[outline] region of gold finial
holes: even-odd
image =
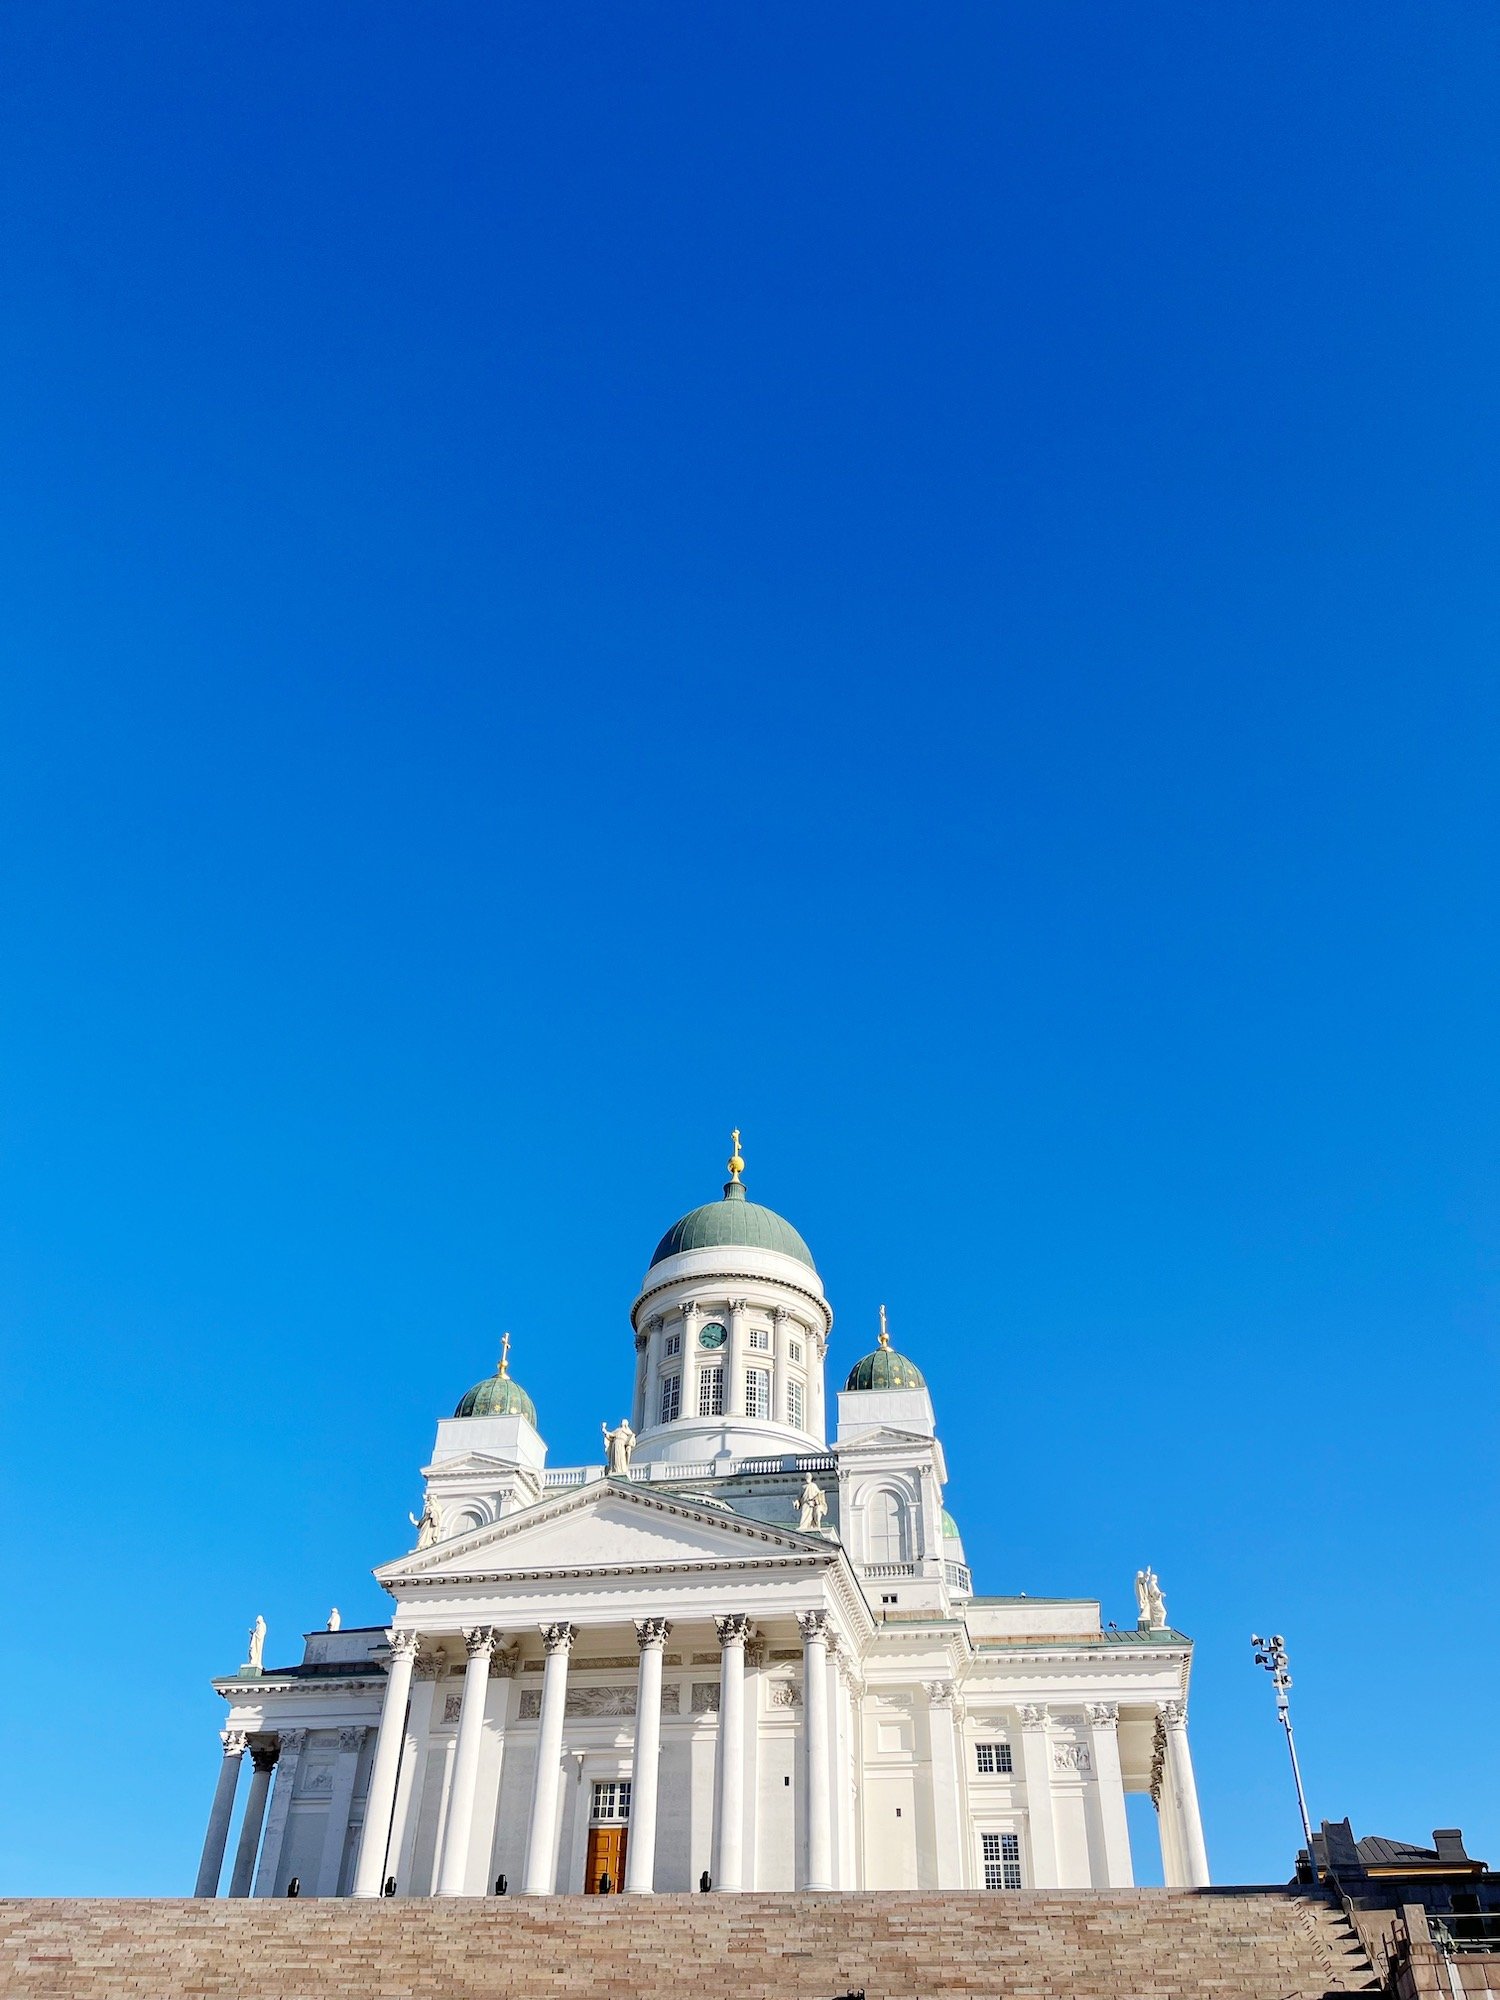
[[[727,1165],[732,1180],[738,1181],[746,1165],[740,1153],[740,1130],[736,1127],[732,1132],[732,1153]]]
[[[879,1339],[880,1348],[889,1348],[890,1342],[887,1324],[886,1306],[882,1303],[879,1309],[880,1324]]]
[[[502,1336],[501,1351],[501,1356],[498,1368],[498,1374],[503,1379],[508,1378],[508,1356],[511,1343],[511,1336],[507,1330]]]

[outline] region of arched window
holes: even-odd
[[[888,1490],[879,1489],[870,1496],[867,1505],[868,1560],[876,1563],[908,1561],[905,1513],[899,1497]]]

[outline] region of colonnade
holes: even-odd
[[[731,1893],[744,1887],[746,1645],[753,1631],[748,1614],[725,1614],[714,1619],[721,1661],[716,1749],[717,1771],[712,1876],[715,1887]],[[521,1890],[531,1896],[552,1893],[556,1886],[559,1791],[570,1660],[579,1627],[561,1620],[540,1627],[544,1664]],[[633,1620],[638,1656],[630,1815],[623,1888],[632,1894],[654,1892],[664,1650],[672,1627],[664,1617]],[[436,1875],[437,1895],[466,1893],[489,1664],[504,1636],[498,1628],[480,1625],[463,1631],[468,1660],[461,1695],[448,1805]],[[809,1611],[797,1619],[803,1640],[806,1794],[807,1889],[832,1889],[832,1790],[828,1717],[827,1662],[831,1635],[827,1613]],[[394,1810],[399,1758],[420,1635],[409,1629],[392,1633],[391,1654],[353,1891],[356,1896],[379,1896],[386,1871],[386,1841]]]
[[[231,1897],[274,1896],[290,1812],[291,1799],[309,1731],[292,1728],[261,1738],[236,1729],[221,1732],[223,1755],[194,1890],[196,1897],[212,1897],[218,1893],[241,1768],[248,1750],[253,1770],[236,1848],[228,1892]],[[368,1726],[340,1728],[338,1756],[333,1773],[323,1841],[314,1880],[306,1885],[309,1894],[336,1895],[349,1827],[359,1762]],[[274,1773],[279,1774],[268,1820],[266,1810]]]

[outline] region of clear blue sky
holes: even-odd
[[[627,1310],[657,1234],[720,1184],[730,1124],[744,1127],[749,1187],[806,1233],[835,1302],[834,1375],[871,1344],[879,1300],[933,1387],[957,1515],[985,1590],[1097,1594],[1122,1623],[1146,1560],[1197,1647],[1192,1712],[1211,1859],[1220,1880],[1284,1878],[1298,1828],[1252,1627],[1287,1632],[1313,1810],[1400,1837],[1455,1823],[1500,1861],[1496,1732],[1497,905],[1500,16],[1485,3],[837,6],[9,4],[1,17],[0,1024],[0,1284],[9,1568],[0,1707],[0,1889],[178,1893],[190,1886],[219,1756],[210,1674],[235,1667],[257,1611],[281,1660],[337,1601],[348,1623],[385,1617],[369,1569],[403,1549],[435,1420],[493,1363],[504,1327],[556,1463],[592,1456],[633,1375]]]

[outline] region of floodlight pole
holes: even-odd
[[[1309,1862],[1316,1872],[1311,1826],[1290,1715],[1288,1691],[1292,1683],[1283,1635],[1276,1634],[1267,1639],[1252,1635],[1256,1664],[1264,1668],[1272,1677],[1278,1718],[1285,1732]]]

